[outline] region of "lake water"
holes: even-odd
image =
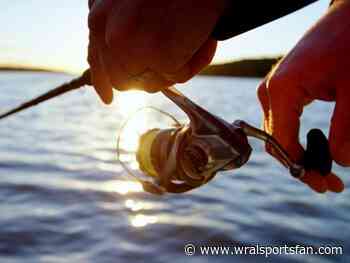
[[[254,151],[249,162],[241,169],[219,175],[207,185],[183,195],[168,195],[161,197],[143,193],[139,185],[126,174],[116,160],[116,134],[123,120],[132,112],[143,105],[154,105],[171,112],[183,120],[183,115],[164,97],[159,94],[154,95],[134,92],[118,95],[112,106],[103,106],[90,88],[84,88],[0,122],[0,262],[155,262],[260,262],[265,260],[264,256],[184,256],[184,245],[190,243],[196,245],[212,243],[243,245],[308,245],[317,247],[323,245],[344,246],[344,256],[289,255],[271,256],[268,262],[350,262],[350,201],[350,195],[348,190],[340,194],[317,194],[289,176],[288,172],[265,152],[261,141],[251,140]],[[259,79],[199,77],[179,87],[183,92],[208,110],[228,120],[242,119],[260,127],[261,114],[256,97],[256,89]],[[1,111],[6,109],[49,89],[72,77],[65,74],[0,72],[1,95],[0,99]],[[306,109],[303,119],[302,138],[311,127],[320,127],[326,132],[333,104],[317,103]],[[349,187],[349,171],[339,167],[334,167]]]

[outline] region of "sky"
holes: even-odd
[[[63,0],[57,1],[35,0],[0,0],[1,5],[0,26],[0,64],[9,64],[42,67],[78,73],[88,67],[86,60],[88,39],[87,18],[88,13],[87,0]],[[213,62],[216,63],[254,57],[268,57],[285,54],[292,48],[310,26],[314,24],[325,12],[330,0],[319,0],[319,1],[295,13],[239,36],[226,41],[220,42],[216,55]]]

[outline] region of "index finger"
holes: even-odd
[[[282,146],[290,155],[292,159],[296,162],[300,161],[303,155],[304,150],[299,141],[300,117],[302,113],[304,105],[303,103],[304,99],[303,94],[300,87],[296,86],[296,81],[289,79],[282,79],[279,77],[274,76],[269,79],[266,86],[269,100],[268,121],[266,125],[267,132],[271,134]]]

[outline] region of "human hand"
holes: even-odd
[[[350,166],[350,76],[349,72],[350,66],[350,1],[344,0],[339,0],[331,7],[327,13],[314,27],[309,30],[293,49],[269,74],[258,88],[258,96],[264,112],[264,129],[278,140],[296,162],[300,162],[303,158],[304,150],[299,141],[299,134],[300,118],[304,106],[315,100],[335,101],[336,104],[330,126],[329,140],[332,157],[337,163],[343,166]],[[324,176],[314,171],[308,171],[301,180],[314,190],[321,193],[326,191],[341,192],[344,188],[343,182],[333,173]],[[266,144],[266,150],[274,156],[273,150]]]
[[[89,22],[90,35],[88,61],[90,65],[93,85],[101,99],[106,103],[110,103],[113,99],[112,86],[118,90],[135,89],[140,89],[152,92],[189,80],[211,61],[215,53],[217,43],[210,35],[225,8],[226,0],[178,0],[174,1],[154,0],[89,0],[90,9]]]

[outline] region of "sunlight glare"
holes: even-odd
[[[158,222],[158,221],[157,217],[153,216],[149,216],[141,214],[139,214],[135,216],[131,219],[131,224],[132,226],[137,228],[144,227],[150,224],[154,224]]]
[[[146,104],[147,93],[140,91],[130,90],[132,91],[122,92],[118,93],[118,98],[116,103],[118,108],[118,111],[126,117],[127,117],[141,107],[145,106]]]
[[[143,187],[142,186],[139,182],[133,181],[113,181],[106,183],[103,187],[105,191],[110,192],[116,192],[122,195],[125,195],[129,193],[141,192],[143,191]]]
[[[130,118],[127,124],[124,128],[123,133],[121,139],[121,148],[128,152],[134,152],[137,150],[140,136],[142,134],[147,130],[148,126],[147,119],[140,113],[136,113],[138,116],[132,115],[141,108],[146,106],[146,96],[148,95],[143,92],[137,91],[129,91],[127,92],[123,92],[119,94],[117,105],[118,107],[118,112],[123,115],[125,119]]]
[[[131,119],[125,127],[121,138],[121,148],[126,151],[130,152],[134,152],[138,149],[139,139],[142,134],[147,131],[148,127],[146,118],[141,118],[137,117],[132,119]]]
[[[125,201],[125,206],[132,211],[137,212],[135,211],[139,211],[145,208],[144,207],[144,206],[142,202],[137,202],[133,200],[129,199]]]

